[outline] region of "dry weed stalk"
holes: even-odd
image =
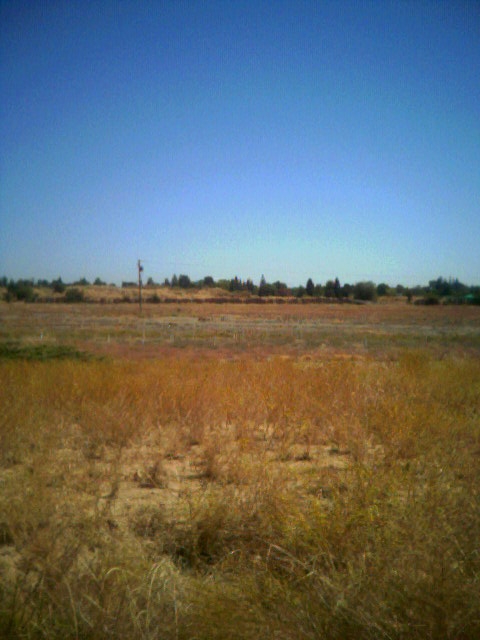
[[[472,638],[479,634],[478,601],[480,519],[478,515],[480,364],[472,358],[433,359],[429,353],[415,351],[394,360],[331,361],[272,358],[238,360],[171,358],[149,362],[90,362],[0,363],[0,484],[0,632],[13,638],[123,637],[140,638],[294,638]]]

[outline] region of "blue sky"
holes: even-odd
[[[137,258],[144,259],[145,276],[160,281],[176,272],[198,279],[205,275],[286,281],[290,285],[339,277],[342,283],[364,280],[411,285],[439,277],[457,277],[468,285],[480,283],[480,2],[473,1],[228,1],[40,1],[0,0],[0,276],[41,278],[135,280]]]

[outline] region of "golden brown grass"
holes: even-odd
[[[164,639],[259,638],[476,638],[480,632],[479,602],[480,366],[478,359],[455,355],[437,359],[427,350],[404,350],[398,358],[252,358],[246,355],[232,359],[192,357],[186,353],[150,361],[139,360],[0,362],[0,636],[11,638],[160,638]]]

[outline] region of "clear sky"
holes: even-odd
[[[457,277],[466,284],[480,284],[480,5],[479,1],[191,0],[180,1],[0,0],[0,276],[41,278],[135,280],[137,258],[144,259],[145,277],[160,281],[176,272],[198,279],[204,276],[281,280],[290,285],[303,284],[309,276],[318,284],[338,276],[342,283],[364,280],[412,285],[442,276]]]

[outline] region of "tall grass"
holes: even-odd
[[[479,596],[480,362],[469,358],[436,360],[426,352],[410,351],[396,361],[321,361],[281,358],[233,361],[168,358],[154,362],[88,361],[2,362],[0,375],[0,635],[11,638],[337,638],[474,638],[480,635]]]

